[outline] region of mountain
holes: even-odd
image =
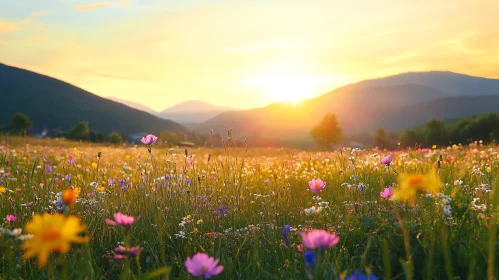
[[[105,133],[116,131],[126,135],[130,135],[141,132],[156,133],[167,130],[182,133],[186,131],[184,127],[174,122],[162,119],[147,113],[129,107],[124,105],[98,96],[70,84],[44,75],[18,68],[0,64],[0,99],[3,105],[0,115],[0,124],[7,124],[13,113],[22,112],[28,115],[33,121],[35,130],[49,128],[67,130],[77,123],[84,120],[89,122],[89,127],[93,130]]]
[[[116,97],[108,96],[107,99],[126,105],[129,107],[142,111],[146,112],[150,114],[154,115],[158,114],[158,112],[142,104],[136,102],[120,99]]]
[[[228,129],[232,127],[234,136],[252,139],[259,139],[280,140],[291,137],[293,141],[311,141],[309,134],[310,129],[317,124],[324,115],[328,113],[336,114],[345,134],[349,135],[367,132],[371,133],[380,127],[391,130],[409,127],[433,118],[458,118],[481,113],[499,111],[499,103],[497,97],[499,93],[499,80],[475,77],[449,72],[413,72],[377,79],[364,81],[339,88],[321,96],[303,101],[296,105],[277,103],[261,108],[243,111],[226,112],[216,116],[201,125],[205,132],[211,129],[222,134]]]
[[[354,85],[360,87],[385,86],[393,85],[416,84],[423,85],[435,88],[450,93],[454,96],[473,96],[494,95],[499,94],[499,80],[478,77],[451,72],[441,71],[431,71],[427,72],[409,72],[387,77],[363,81]]]
[[[228,111],[234,111],[233,108],[218,106],[213,105],[203,101],[195,100],[191,100],[176,105],[168,108],[164,110],[157,114],[159,117],[170,119],[177,122],[193,127],[197,124],[201,123],[221,113]]]

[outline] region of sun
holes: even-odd
[[[290,73],[276,74],[272,73],[257,76],[247,81],[247,85],[253,86],[264,92],[265,94],[269,95],[269,99],[274,102],[285,102],[293,104],[299,103],[304,99],[312,97],[316,89],[317,79],[302,73]]]

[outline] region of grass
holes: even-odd
[[[497,229],[499,192],[494,192],[498,185],[499,163],[499,147],[479,145],[447,147],[426,151],[385,151],[344,149],[340,151],[316,153],[283,149],[232,148],[229,143],[225,149],[197,148],[193,149],[152,147],[150,155],[147,146],[102,146],[56,140],[41,140],[4,137],[0,139],[0,181],[5,189],[0,195],[0,218],[10,214],[17,216],[16,222],[2,221],[5,229],[23,228],[35,213],[58,212],[56,201],[63,190],[72,187],[81,189],[77,203],[70,209],[59,209],[76,216],[87,226],[88,244],[74,244],[68,254],[53,253],[47,266],[38,269],[36,259],[24,260],[19,240],[5,234],[0,237],[0,276],[4,279],[137,279],[150,278],[193,279],[184,268],[185,259],[201,251],[219,259],[225,270],[214,279],[333,279],[351,274],[356,269],[386,279],[496,279],[499,275],[499,242]],[[429,197],[422,193],[413,204],[382,199],[379,193],[387,186],[397,187],[398,173],[422,174],[436,168],[443,186],[442,195]],[[332,248],[317,253],[318,262],[314,271],[306,270],[299,232],[312,229],[325,229],[338,235],[341,241]],[[139,218],[126,233],[105,223],[116,211]],[[125,260],[115,260],[113,249],[123,242],[130,246],[141,245],[139,257]],[[313,178],[320,178],[328,184],[322,193],[314,194],[309,191],[308,182]],[[394,160],[389,170],[379,163],[380,157],[393,154]],[[284,241],[282,226],[287,224],[293,227],[288,246]],[[217,215],[218,206],[227,206],[227,215]],[[113,179],[116,184],[110,185],[108,179]],[[310,207],[315,207],[316,213],[311,213]],[[122,187],[117,183],[125,179]]]

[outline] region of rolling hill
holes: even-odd
[[[162,119],[147,113],[134,109],[122,104],[98,96],[70,84],[44,75],[14,67],[0,64],[0,99],[3,105],[0,115],[0,124],[7,124],[13,113],[22,112],[28,115],[34,122],[34,129],[58,129],[67,130],[77,123],[84,120],[89,122],[89,126],[93,130],[106,133],[116,131],[126,135],[142,132],[158,133],[167,130],[181,133],[187,131],[184,127],[174,122]]]
[[[121,99],[116,97],[108,96],[107,99],[123,104],[127,106],[141,111],[146,112],[153,115],[157,115],[159,113],[158,112],[149,107],[139,103],[127,100]]]
[[[168,119],[184,124],[191,124],[201,123],[221,113],[228,111],[233,111],[233,108],[218,106],[213,105],[203,101],[197,100],[191,100],[173,106],[166,109],[156,114],[160,117]]]
[[[457,118],[489,112],[499,112],[499,80],[481,78],[448,72],[418,72],[402,74],[373,80],[368,80],[342,87],[321,96],[303,101],[296,105],[281,103],[272,104],[266,107],[243,111],[231,112],[225,112],[207,121],[200,126],[200,130],[205,131],[212,129],[223,134],[228,128],[233,128],[233,135],[252,139],[263,137],[269,139],[291,138],[311,141],[309,131],[326,113],[335,113],[338,117],[341,126],[346,134],[354,134],[373,131],[381,127],[390,130],[400,129],[423,123],[432,118]]]

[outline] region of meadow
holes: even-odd
[[[272,148],[235,147],[230,139],[226,139],[224,148],[170,148],[148,144],[108,146],[56,140],[4,137],[0,137],[0,215],[1,219],[0,254],[0,278],[5,279],[191,279],[211,277],[215,279],[497,279],[499,275],[499,239],[497,225],[499,214],[499,180],[499,146],[480,143],[390,151],[344,148],[329,152],[311,152]],[[218,266],[199,252],[219,260]]]

